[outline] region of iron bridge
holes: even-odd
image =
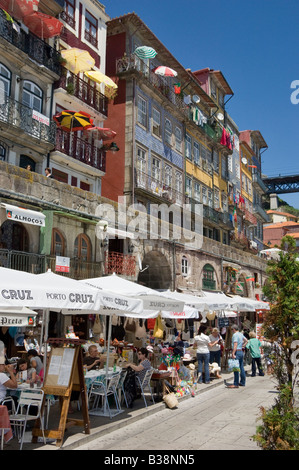
[[[269,194],[274,193],[279,194],[292,193],[299,192],[299,175],[290,175],[288,176],[280,176],[267,178],[263,178],[264,183],[268,189],[267,193]]]

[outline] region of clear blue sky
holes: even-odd
[[[269,147],[262,156],[263,173],[269,176],[292,174],[299,174],[299,151],[298,146],[299,124],[299,104],[292,104],[291,95],[295,90],[291,89],[291,83],[299,78],[298,58],[299,54],[299,0],[215,0],[211,1],[193,0],[151,0],[101,0],[106,7],[106,13],[112,18],[135,12],[184,67],[196,70],[207,67],[217,70],[221,70],[234,92],[234,96],[227,105],[227,110],[240,129],[260,130]],[[299,209],[299,193],[281,195],[282,199]]]

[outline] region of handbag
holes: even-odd
[[[239,360],[237,359],[228,359],[228,371],[231,372],[240,372],[240,367]]]
[[[128,332],[135,333],[136,329],[136,324],[134,319],[128,318],[127,319],[124,326],[125,331]]]
[[[174,393],[175,392],[170,392],[169,388],[166,386],[165,388],[167,392],[167,393],[163,395],[163,400],[167,406],[171,409],[172,409],[177,407],[179,403],[177,398]]]
[[[163,339],[164,333],[163,325],[162,320],[160,315],[158,315],[157,319],[156,317],[155,325],[153,333],[153,336],[158,339]]]
[[[101,334],[103,331],[101,322],[100,317],[97,313],[95,319],[95,320],[93,328],[93,333],[96,334]]]
[[[135,334],[136,338],[142,339],[140,338],[145,338],[147,337],[146,330],[143,320],[141,325],[140,326],[140,321],[138,321],[137,324]]]

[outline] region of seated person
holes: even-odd
[[[103,368],[104,364],[104,360],[99,357],[99,353],[96,345],[90,345],[88,351],[88,356],[86,356],[83,360],[83,365],[86,365],[88,371],[91,370],[95,370],[98,368]]]
[[[126,364],[125,367],[130,367],[133,369],[140,380],[142,382],[143,379],[147,371],[147,370],[151,369],[151,364],[148,358],[149,351],[145,348],[141,348],[140,350],[139,348],[138,355],[139,365],[135,365],[131,363]]]
[[[26,383],[30,383],[30,381],[31,381],[35,382],[37,377],[36,369],[30,366],[30,362],[28,360],[24,359],[20,359],[17,363],[17,378],[23,380],[25,376],[26,378]]]
[[[36,350],[34,349],[30,349],[29,351],[28,349],[27,355],[30,362],[31,367],[33,367],[36,371],[37,375],[40,375],[41,371],[43,368],[43,363]]]
[[[16,377],[14,373],[13,366],[11,365],[0,364],[0,403],[6,396],[6,389],[9,388],[16,389],[17,387],[17,381]]]

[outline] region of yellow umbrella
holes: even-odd
[[[116,94],[118,87],[113,81],[111,78],[98,71],[88,71],[84,73],[87,77],[99,84],[104,84],[105,86],[104,95],[109,99],[113,99],[116,95]]]
[[[80,72],[84,72],[92,69],[95,65],[95,61],[88,51],[83,50],[76,48],[72,48],[70,49],[62,50],[61,53],[62,58],[66,60],[66,64],[65,67],[75,74],[77,74]]]

